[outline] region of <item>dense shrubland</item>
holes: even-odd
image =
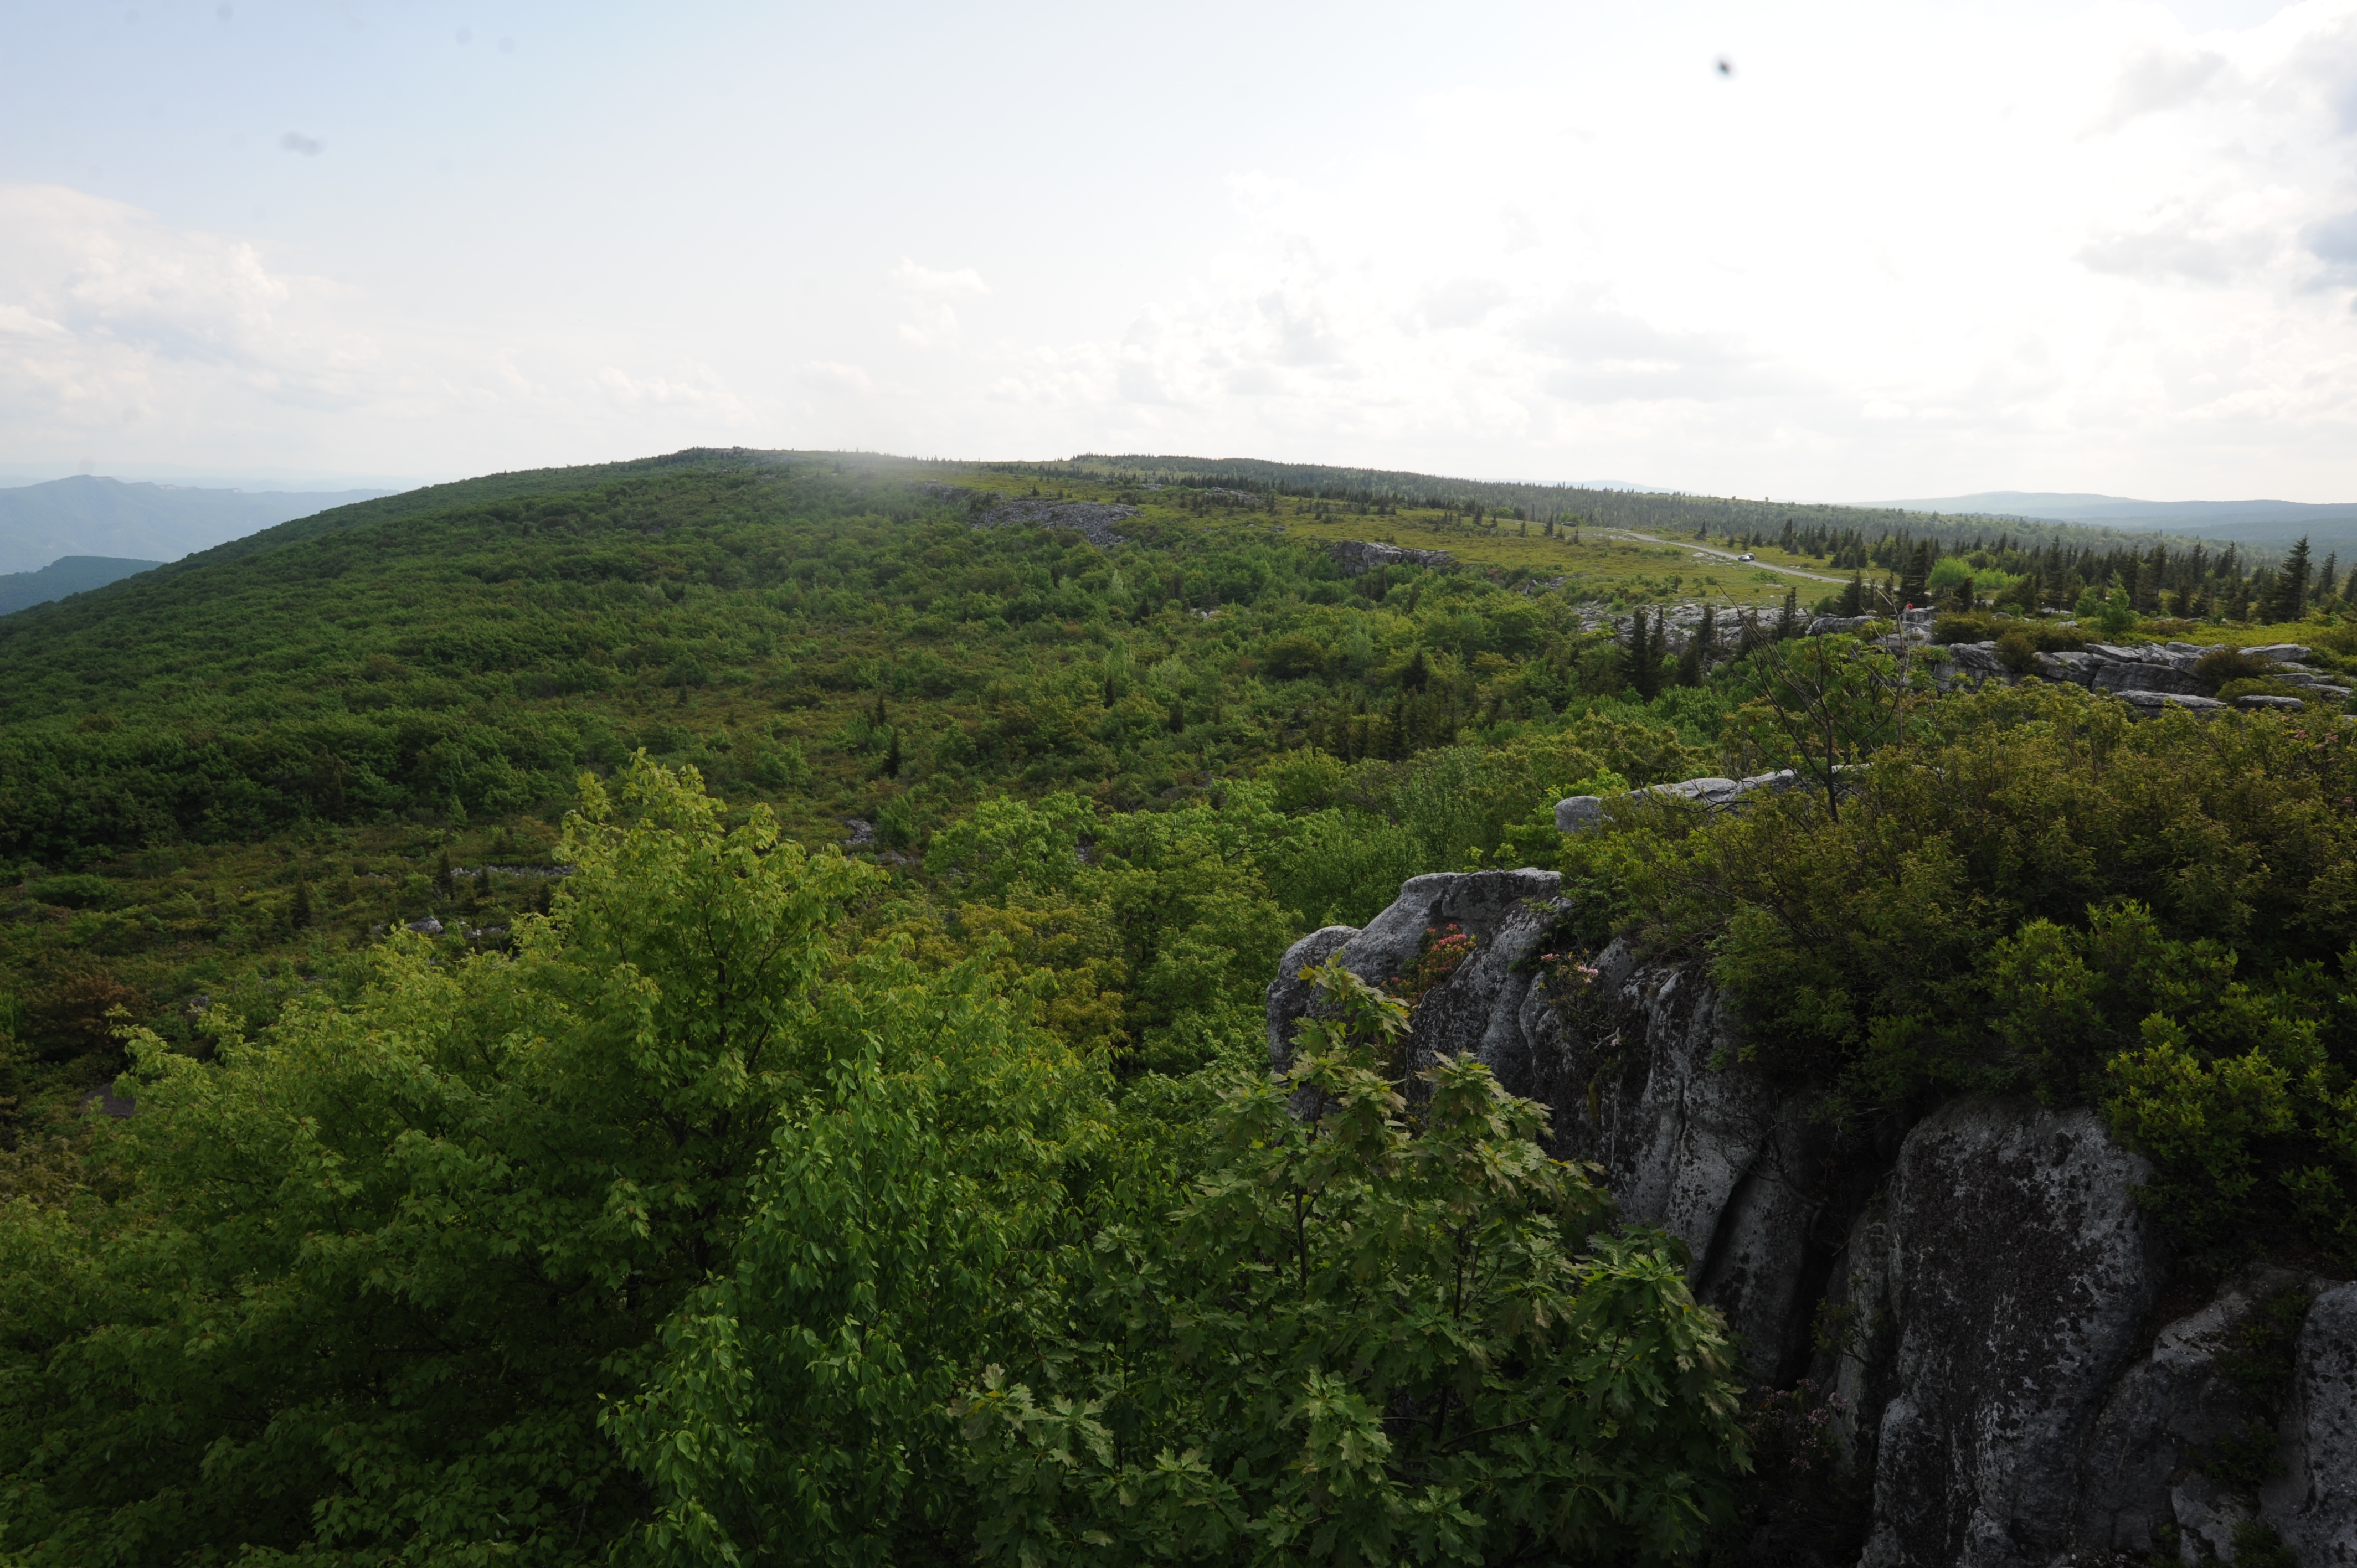
[[[72,1195],[0,1209],[0,1547],[23,1563],[247,1561],[892,1562],[916,1557],[1480,1561],[1521,1549],[1668,1562],[1724,1517],[1742,1448],[1721,1331],[1688,1297],[1673,1242],[1610,1229],[1608,1199],[1530,1141],[1543,1115],[1469,1062],[1437,1070],[1428,1106],[1409,1115],[1383,1050],[1402,1006],[1338,981],[1343,1009],[1283,1084],[1239,1072],[1147,1077],[1117,1096],[1104,1059],[1038,1026],[985,950],[947,966],[917,961],[904,936],[862,939],[847,912],[879,879],[871,867],[782,842],[765,810],[731,828],[695,784],[640,761],[613,803],[592,783],[561,847],[576,866],[548,919],[522,919],[513,950],[439,962],[422,940],[387,943],[357,998],[297,1002],[259,1038],[221,1031],[202,1062],[143,1032],[129,1040],[141,1114],[98,1130]],[[1297,1085],[1330,1107],[1303,1122],[1285,1110]]]
[[[1286,1078],[1266,1073],[1261,992],[1286,943],[1320,923],[1363,923],[1418,872],[1540,864],[1566,873],[1572,959],[1618,937],[1708,964],[1745,1014],[1752,1066],[1818,1086],[1857,1144],[1968,1088],[2095,1105],[2158,1166],[2147,1196],[2205,1270],[2264,1254],[2357,1267],[2351,1026],[2357,984],[2357,768],[2339,714],[2169,716],[2144,725],[2075,687],[1935,697],[1926,670],[1839,638],[1771,644],[1713,667],[1616,643],[1520,566],[1341,575],[1323,551],[1272,531],[1413,508],[1200,487],[1122,525],[1137,542],[1109,553],[1038,528],[976,529],[956,496],[856,467],[753,467],[712,460],[501,480],[361,510],[0,624],[0,843],[18,868],[0,918],[0,1562],[648,1562],[1681,1560],[1773,1497],[1744,1458],[1783,1405],[1736,1402],[1720,1326],[1686,1295],[1675,1243],[1619,1227],[1587,1172],[1538,1156],[1543,1117],[1468,1062],[1442,1063],[1411,1097],[1394,1048],[1405,1011],[1456,955],[1448,935],[1389,998],[1337,973]],[[1597,835],[1558,834],[1555,799],[1791,765],[1808,785],[1717,821],[1631,801]],[[2075,635],[1975,602],[1949,627],[2059,644]],[[2315,618],[2267,633],[2336,648],[2349,628]],[[111,1119],[87,1100],[118,1076],[139,1113]]]

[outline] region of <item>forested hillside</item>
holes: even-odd
[[[2083,604],[2109,637],[2310,644],[2323,670],[2357,660],[2332,576],[2096,538],[1935,533],[1931,520],[1608,513],[1577,499],[1319,487],[1300,470],[1100,460],[987,468],[823,454],[699,452],[601,467],[505,475],[345,507],[0,623],[0,1563],[477,1562],[1677,1561],[1737,1551],[1765,1496],[1748,1466],[1788,1440],[1663,1234],[1619,1225],[1590,1172],[1538,1155],[1547,1114],[1467,1061],[1409,1083],[1398,1046],[1413,1010],[1467,955],[1448,930],[1381,990],[1339,969],[1286,1077],[1270,1077],[1262,996],[1288,942],[1322,924],[1363,924],[1421,872],[1552,866],[1575,896],[1544,962],[1573,1014],[1587,959],[1617,935],[1715,965],[1753,1020],[1758,1070],[1813,1079],[1867,1130],[1990,1087],[2103,1105],[2155,1155],[2194,1251],[2223,1269],[2255,1247],[2335,1258],[2348,1086],[2348,720],[2316,709],[2130,723],[2121,703],[2071,687],[1941,695],[1921,660],[1800,626],[1875,589],[1948,609],[1948,633],[2085,640],[2032,611]],[[1723,823],[1630,811],[1606,833],[1566,840],[1555,800],[1799,763],[1828,787]],[[1708,605],[1717,637],[1663,639],[1662,607]],[[2091,1044],[2042,1043],[2039,1008],[2068,1003]]]

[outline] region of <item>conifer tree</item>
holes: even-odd
[[[1843,590],[1836,612],[1844,618],[1853,618],[1864,614],[1865,590],[1861,571],[1854,571],[1852,578]]]
[[[2309,538],[2303,535],[2276,574],[2274,592],[2266,613],[2274,621],[2296,621],[2305,615],[2307,593],[2310,567]]]
[[[1920,607],[1924,601],[1926,586],[1933,561],[1931,541],[1919,541],[1908,557],[1898,585],[1898,598],[1902,607]]]
[[[1653,628],[1649,633],[1645,611],[1641,606],[1632,623],[1628,653],[1628,681],[1641,700],[1650,702],[1659,695],[1662,688],[1661,661],[1662,658],[1661,624],[1658,614]]]

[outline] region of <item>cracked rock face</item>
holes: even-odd
[[[1898,1328],[1896,1391],[1883,1412],[1877,1444],[1872,1530],[1863,1568],[2008,1568],[2057,1562],[2072,1546],[2078,1457],[2164,1276],[2155,1232],[2131,1195],[2147,1167],[2112,1142],[2092,1111],[2050,1112],[2030,1103],[1975,1097],[1949,1103],[1918,1124],[1903,1144],[1889,1193],[1889,1305]]]
[[[2228,1283],[2203,1308],[2160,1329],[2150,1354],[2128,1366],[2111,1387],[2080,1458],[2077,1543],[2080,1547],[2142,1554],[2162,1547],[2161,1527],[2175,1524],[2185,1551],[2193,1552],[2192,1535],[2209,1542],[2212,1554],[2231,1561],[2233,1524],[2251,1516],[2250,1501],[2212,1481],[2200,1470],[2205,1453],[2261,1420],[2261,1411],[2221,1368],[2220,1359],[2255,1311],[2303,1282],[2288,1271],[2268,1271]]]
[[[2298,1340],[2293,1381],[2282,1424],[2284,1473],[2261,1490],[2261,1519],[2276,1530],[2302,1568],[2347,1568],[2357,1563],[2357,1283],[2340,1283],[2321,1293],[2310,1306]]]
[[[1286,953],[1266,997],[1272,1065],[1289,1060],[1294,1028],[1313,1000],[1300,971],[1336,955],[1360,976],[1380,985],[1413,965],[1428,929],[1456,923],[1475,935],[1475,955],[1422,999],[1412,1023],[1411,1060],[1469,1052],[1492,1069],[1508,1090],[1545,1102],[1553,1112],[1555,1155],[1599,1164],[1626,1219],[1666,1230],[1687,1245],[1698,1295],[1725,1313],[1758,1377],[1773,1377],[1806,1347],[1806,1308],[1801,1285],[1810,1249],[1807,1232],[1823,1205],[1810,1190],[1808,1163],[1817,1134],[1802,1102],[1788,1103],[1754,1073],[1732,1064],[1738,1043],[1731,1015],[1699,974],[1669,965],[1639,971],[1627,949],[1617,944],[1596,960],[1605,1003],[1577,1025],[1530,964],[1562,908],[1557,874],[1528,871],[1420,875],[1364,930],[1331,927],[1304,938]]]
[[[1848,1463],[1873,1492],[1864,1568],[2051,1568],[2151,1556],[2175,1537],[2184,1561],[2232,1561],[2236,1526],[2254,1520],[2276,1530],[2301,1568],[2357,1568],[2357,1287],[2276,1269],[2231,1280],[2208,1305],[2142,1338],[2166,1271],[2156,1225],[2133,1198],[2146,1164],[2111,1141],[2096,1112],[1980,1097],[1953,1101],[1879,1146],[1897,1162],[1879,1202],[1827,1191],[1829,1143],[1809,1092],[1782,1090],[1736,1061],[1743,1041],[1736,1013],[1698,964],[1642,964],[1624,943],[1594,956],[1594,989],[1563,995],[1533,962],[1566,908],[1555,874],[1524,870],[1416,876],[1367,928],[1328,927],[1296,942],[1266,993],[1271,1065],[1289,1060],[1295,1027],[1315,1000],[1301,971],[1334,957],[1376,985],[1411,968],[1430,929],[1457,924],[1475,936],[1475,954],[1420,1001],[1409,1041],[1412,1061],[1470,1051],[1511,1090],[1551,1107],[1553,1155],[1598,1165],[1626,1221],[1657,1226],[1685,1243],[1696,1297],[1724,1313],[1755,1381],[1786,1384],[1805,1370],[1842,1398]],[[2206,1457],[2266,1418],[2219,1362],[2252,1314],[2291,1289],[2318,1294],[2300,1330],[2280,1428],[2279,1475],[2255,1493],[2205,1472]]]

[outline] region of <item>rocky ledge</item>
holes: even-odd
[[[1471,1052],[1510,1089],[1552,1108],[1551,1152],[1599,1165],[1625,1221],[1657,1226],[1684,1242],[1697,1296],[1724,1312],[1755,1382],[1832,1390],[1859,1512],[1851,1533],[1865,1568],[2061,1568],[2066,1563],[2233,1561],[2239,1523],[2271,1527],[2300,1568],[2357,1565],[2357,1284],[2273,1270],[2230,1282],[2192,1312],[2159,1310],[2169,1279],[2169,1249],[2133,1194],[2146,1165],[2112,1141],[2096,1113],[2017,1099],[1959,1098],[1919,1120],[1834,1133],[1813,1090],[1775,1083],[1741,1064],[1742,1024],[1698,963],[1651,963],[1618,942],[1592,960],[1593,980],[1542,961],[1569,908],[1555,873],[1524,870],[1419,875],[1366,928],[1326,927],[1293,945],[1266,994],[1269,1057],[1282,1067],[1313,997],[1302,970],[1332,958],[1377,984],[1412,966],[1430,929],[1456,923],[1475,937],[1474,955],[1418,1002],[1409,1038],[1412,1062]],[[2263,1310],[2297,1336],[2291,1380],[2273,1427],[2222,1364],[2241,1327]],[[1705,805],[1770,785],[1765,780],[1688,780],[1689,797]],[[2255,1430],[2273,1449],[2256,1467],[2216,1459]],[[1770,1542],[1750,1556],[1782,1561]]]
[[[1408,548],[1383,542],[1359,541],[1337,541],[1329,545],[1329,553],[1348,575],[1358,576],[1382,566],[1399,565],[1439,568],[1454,564],[1455,557],[1448,552]]]

